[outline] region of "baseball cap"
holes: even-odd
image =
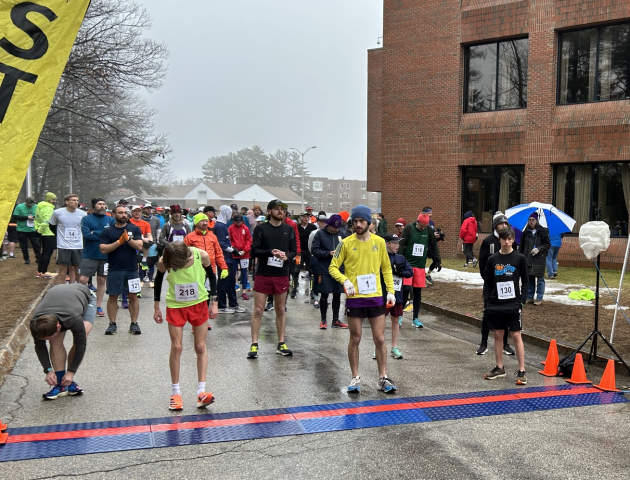
[[[319,221],[325,221],[327,220],[327,216],[324,214],[320,214],[317,219]]]
[[[385,243],[392,242],[398,242],[402,239],[401,238],[394,234],[387,234],[385,235],[384,236],[384,240],[387,242]]]
[[[281,206],[284,209],[288,209],[288,206],[280,200],[279,199],[275,199],[271,201],[270,201],[267,206],[267,210],[270,210],[277,206]]]
[[[235,204],[231,204],[230,207],[233,210],[238,210],[238,206]]]
[[[300,216],[309,216],[311,215],[307,212],[305,211],[301,213]]]
[[[127,200],[123,198],[118,201],[118,204],[129,204],[129,200],[128,202]]]
[[[214,207],[212,206],[207,206],[203,208],[203,213],[205,213],[211,211],[216,213],[216,211]]]
[[[154,206],[151,203],[147,203],[142,206],[143,210],[145,208],[151,208]]]
[[[235,222],[238,221],[242,221],[243,219],[243,215],[239,213],[239,214],[234,215],[233,219]]]
[[[307,210],[310,209],[312,210],[314,208],[310,205],[306,205],[306,208]]]
[[[258,222],[264,222],[266,221],[266,217],[263,215],[261,215],[256,218],[257,223]]]
[[[133,205],[135,206],[131,206],[131,211],[133,211],[137,209],[141,209],[144,208],[140,205]]]
[[[398,218],[395,224],[397,226],[399,225],[406,226],[406,220],[405,222],[404,218]]]

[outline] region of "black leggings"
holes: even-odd
[[[413,318],[416,319],[418,318],[421,304],[421,287],[412,287],[413,293]],[[403,289],[403,305],[406,305],[409,295],[411,288],[406,285]]]
[[[56,246],[56,236],[41,236],[42,252],[39,258],[38,265],[38,271],[41,273],[46,273],[48,270],[49,264],[53,253]]]
[[[333,321],[339,320],[339,315],[341,300],[341,293],[332,293],[332,301]],[[321,314],[321,318],[323,322],[325,322],[327,313],[328,305],[328,293],[321,293],[319,306]]]
[[[470,258],[470,261],[474,260],[475,257],[473,251],[473,244],[469,243],[464,243],[463,246],[463,251],[466,257],[466,263],[468,263]]]

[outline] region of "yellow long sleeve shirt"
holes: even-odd
[[[346,299],[346,306],[353,307],[371,306],[374,301],[366,299],[379,299],[382,305],[383,295],[381,288],[380,274],[383,274],[387,292],[394,293],[393,278],[391,266],[384,239],[373,234],[367,241],[360,241],[354,233],[341,241],[337,247],[329,268],[330,275],[342,285],[345,280],[349,280],[353,283],[356,294]],[[345,275],[339,271],[342,264],[345,268]],[[361,293],[371,291],[373,293]]]

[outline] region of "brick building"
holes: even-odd
[[[490,232],[492,212],[535,200],[554,204],[578,220],[575,231],[588,220],[607,221],[616,237],[602,259],[603,264],[621,264],[626,243],[630,184],[630,0],[511,1],[507,0],[384,0],[383,48],[368,51],[368,190],[382,192],[382,208],[387,218],[415,218],[423,205],[433,206],[435,223],[451,235],[441,247],[448,256],[462,251],[455,240],[465,211],[472,210],[481,224],[481,232]],[[581,263],[584,259],[575,237],[564,237],[559,262]]]
[[[354,206],[362,204],[370,207],[374,214],[380,209],[380,194],[378,193],[369,191],[367,180],[331,179],[324,177],[309,177],[304,180],[309,185],[305,190],[305,201],[313,206],[315,211],[323,210],[329,213],[339,212],[344,210],[349,211]]]

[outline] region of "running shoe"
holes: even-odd
[[[136,294],[137,298],[142,298],[142,296],[141,292],[139,292]]]
[[[319,329],[324,330],[328,329],[327,328],[327,322],[325,321],[321,321],[319,327]]]
[[[67,387],[68,395],[72,396],[81,395],[83,394],[83,389],[81,389],[74,381]]]
[[[426,275],[425,280],[427,285],[434,285],[434,283],[430,275]]]
[[[43,399],[48,400],[54,400],[61,396],[67,396],[68,392],[67,388],[60,385],[55,385],[51,390],[46,393],[42,395]]]
[[[204,408],[206,407],[214,402],[215,398],[212,393],[209,393],[203,392],[197,395],[197,408]]]
[[[543,301],[539,299],[536,299],[533,303],[533,305],[538,306],[542,305]]]
[[[235,312],[235,310],[230,308],[226,308],[228,307],[222,309],[218,309],[218,313],[227,314],[234,314]]]
[[[295,289],[294,288],[291,292],[290,297],[291,299],[295,299],[297,295],[297,290]]]
[[[318,300],[315,300],[313,304],[313,307],[317,309],[319,308],[319,304]]]
[[[534,303],[534,299],[533,298],[529,298],[526,300],[526,304],[532,304]]]
[[[128,299],[124,299],[124,297],[121,303],[121,308],[123,309],[127,309],[129,308],[129,304]]]
[[[235,291],[237,292],[241,290],[241,288],[237,283],[235,286]]]
[[[404,312],[411,312],[413,310],[413,306],[411,302],[408,302],[407,306],[406,307],[405,305]]]
[[[352,378],[347,390],[350,393],[356,393],[360,392],[361,385],[360,376],[357,376]]]
[[[522,370],[520,370],[514,373],[517,377],[516,381],[516,385],[527,385],[527,381],[526,372]]]
[[[154,283],[153,281],[149,281],[149,288],[154,288]]]
[[[116,333],[117,329],[117,324],[114,322],[110,322],[108,327],[105,332],[106,335],[113,335]]]
[[[149,279],[148,275],[145,275],[144,279],[143,277],[143,282],[146,283],[150,282],[149,281]]]
[[[396,385],[394,383],[391,379],[386,376],[379,378],[377,384],[377,389],[384,392],[385,393],[394,393],[397,389]]]
[[[474,258],[473,261],[473,268],[475,268],[476,267],[478,263],[478,259]]]
[[[485,374],[484,373],[484,378],[489,380],[493,380],[498,378],[502,378],[506,376],[504,368],[500,368],[496,365],[491,371]]]
[[[246,291],[252,291],[252,289],[249,281],[248,280],[246,287]]]
[[[97,288],[95,286],[88,284],[88,287],[91,291],[96,292],[97,290]]]
[[[139,335],[141,334],[141,330],[137,322],[131,322],[129,330],[129,333],[135,335]]]
[[[250,298],[246,293],[242,293],[241,298],[244,300],[249,300]]]
[[[250,347],[250,349],[247,356],[248,359],[253,359],[257,358],[258,354],[258,346],[254,344],[253,343]]]
[[[395,358],[396,359],[403,359],[403,357],[402,353],[397,347],[393,347],[390,352],[391,356]]]
[[[183,401],[181,395],[182,394],[173,394],[175,395],[171,395],[169,405],[169,410],[178,411],[182,410],[183,408]]]
[[[423,328],[423,324],[416,318],[415,318],[412,323],[413,326],[420,329]]]
[[[274,309],[274,307],[273,302],[268,302],[264,310],[265,311],[270,311]]]
[[[30,263],[30,259],[26,259],[24,263],[27,265],[31,264]]]
[[[234,307],[229,307],[234,310],[235,313],[245,313],[247,310],[243,307],[238,306]]]
[[[488,351],[487,344],[482,342],[476,352],[477,355],[485,355]]]
[[[96,316],[99,317],[104,317],[105,315],[104,311],[103,311],[102,307],[97,307],[96,312]]]
[[[277,349],[276,353],[280,354],[283,356],[292,356],[293,354],[292,350],[291,350],[287,347],[286,343],[282,342],[284,343],[279,343]]]
[[[510,347],[510,345],[506,343],[503,348],[503,353],[506,355],[515,355],[515,351]]]
[[[140,263],[141,269],[144,271],[148,270],[148,266],[146,262],[144,261]]]
[[[402,324],[403,318],[403,316],[399,316],[399,326],[403,325]]]
[[[374,350],[372,354],[372,359],[375,360],[376,360],[376,354]]]
[[[10,253],[9,255],[9,259],[14,259],[16,258],[14,254],[15,253]]]
[[[41,274],[40,273],[40,278],[47,279],[55,278],[54,277],[50,272],[46,272]]]
[[[36,278],[41,278],[43,274],[39,272],[36,272],[35,275]]]
[[[333,320],[331,327],[332,328],[336,328],[347,329],[348,327],[348,325],[344,323],[337,319],[338,320]]]

